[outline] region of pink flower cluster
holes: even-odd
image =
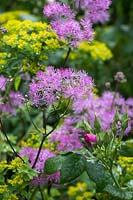
[[[1,91],[0,98],[0,113],[5,113],[15,115],[16,113],[16,109],[22,107],[24,98],[23,99],[23,95],[19,92],[10,91],[8,94],[8,95],[4,93],[6,89],[6,86],[9,80],[9,79],[3,76],[0,76],[0,93]]]
[[[19,92],[10,91],[9,94],[8,98],[5,99],[4,97],[0,96],[0,113],[5,113],[9,114],[16,115],[16,109],[21,108],[23,104],[23,99],[24,99],[21,93]]]
[[[83,134],[83,130],[81,129],[76,128],[73,126],[77,123],[78,119],[70,117],[69,117],[65,119],[63,125],[57,130],[53,132],[55,133],[51,134],[50,141],[51,142],[56,142],[57,144],[56,148],[58,151],[69,150],[70,150],[70,151],[78,148],[82,148],[83,146],[80,141],[79,136]]]
[[[91,23],[98,23],[98,22],[102,23],[106,22],[109,18],[109,14],[108,11],[109,7],[111,4],[112,0],[75,0],[75,2],[76,8],[80,8],[79,7],[83,10],[84,10],[85,14],[85,18],[91,21]]]
[[[77,128],[76,125],[83,120],[86,120],[93,129],[94,125],[95,115],[100,121],[102,130],[106,132],[110,130],[111,128],[116,111],[117,110],[118,110],[120,117],[124,112],[128,112],[127,113],[130,118],[130,120],[127,128],[125,132],[125,134],[129,133],[133,124],[133,98],[130,98],[126,100],[117,93],[115,94],[113,93],[109,91],[105,91],[102,95],[103,96],[97,97],[89,96],[85,98],[78,99],[74,101],[73,108],[73,115],[71,112],[71,116],[67,117],[64,121],[60,128],[53,132],[50,137],[49,141],[52,142],[56,142],[57,145],[56,148],[59,151],[68,150],[72,150],[83,147],[83,145],[79,137],[84,138],[89,147],[90,146],[98,141],[97,140],[96,135],[95,135],[91,133],[84,133],[84,130],[82,129]],[[121,124],[118,120],[118,132],[121,128]]]
[[[127,112],[129,117],[131,118],[130,122],[129,123],[128,132],[130,129],[130,128],[133,116],[133,98],[130,98],[126,100],[118,93],[115,94],[109,91],[105,91],[102,95],[101,97],[96,98],[92,96],[85,99],[81,99],[74,102],[73,107],[74,112],[76,115],[86,119],[90,124],[93,128],[94,124],[95,116],[100,120],[102,127],[103,131],[105,131],[109,130],[111,125],[113,122],[114,116],[116,112],[117,109],[121,117],[122,113]]]
[[[59,37],[67,40],[71,46],[77,46],[78,42],[82,40],[86,40],[91,41],[93,38],[94,33],[92,28],[92,24],[95,23],[99,22],[103,23],[108,20],[109,16],[107,10],[111,4],[111,0],[74,0],[74,5],[75,9],[72,10],[69,5],[58,2],[54,2],[50,3],[45,6],[43,11],[45,16],[49,17],[51,20],[51,25],[52,27],[58,35]],[[80,20],[78,20],[78,15],[80,10],[83,10],[84,15],[80,17]]]
[[[40,153],[39,158],[35,166],[35,171],[36,169],[39,173],[40,171],[39,177],[34,177],[32,181],[31,180],[31,184],[35,186],[39,185],[43,185],[48,183],[49,182],[57,184],[59,183],[60,175],[60,174],[61,173],[57,172],[51,175],[44,175],[44,169],[45,163],[47,159],[55,156],[55,153],[54,153],[47,149],[42,149]],[[35,149],[28,147],[23,147],[20,152],[20,155],[23,156],[27,156],[29,160],[31,166],[32,166],[35,160],[38,150],[39,149]]]
[[[46,72],[40,71],[36,74],[36,76],[30,85],[29,94],[32,104],[38,107],[51,105],[56,101],[59,100],[62,96],[65,98],[70,98],[74,100],[82,98],[85,96],[87,96],[91,95],[92,91],[93,82],[91,77],[90,77],[83,71],[79,71],[77,72],[69,68],[67,69],[56,69],[53,67],[47,67],[47,71]]]
[[[93,37],[94,32],[93,34],[92,24],[90,23],[86,20],[85,19],[83,23],[83,18],[81,21],[77,21],[76,18],[74,11],[72,11],[69,5],[64,4],[57,2],[54,2],[50,3],[44,7],[44,15],[45,15],[51,19],[51,25],[60,38],[65,39],[68,41],[71,46],[77,46],[77,43],[81,40],[87,40],[91,41]]]
[[[0,91],[4,91],[6,86],[6,84],[8,80],[7,78],[2,75],[1,77],[0,75]]]
[[[75,17],[74,14],[71,9],[69,5],[65,4],[62,4],[58,2],[53,2],[51,3],[50,3],[44,7],[44,12],[46,16],[50,18],[56,20],[54,19],[58,20],[62,18],[66,18],[71,19]]]

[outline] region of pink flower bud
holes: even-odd
[[[84,138],[87,144],[90,146],[93,144],[91,143],[96,143],[97,142],[97,138],[95,134],[90,134],[86,133],[85,135],[84,133]]]

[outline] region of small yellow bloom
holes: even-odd
[[[79,191],[85,191],[87,188],[87,184],[82,182],[78,182],[77,185],[76,185]]]
[[[16,159],[15,157],[14,161],[13,159],[10,165],[7,167],[10,169],[17,169],[22,167],[24,163],[23,162],[18,156]]]
[[[90,192],[87,191],[83,193],[83,197],[85,198],[89,198],[93,196],[93,194],[94,193]]]
[[[67,194],[70,196],[74,196],[79,190],[77,187],[71,186],[68,188],[68,190]]]
[[[89,52],[93,59],[98,59],[104,61],[108,59],[112,58],[112,54],[109,48],[107,47],[105,43],[97,41],[94,41],[90,44],[88,44],[85,40],[84,43],[83,41],[79,47],[80,50],[87,52]]]
[[[77,195],[76,200],[84,200],[84,197],[82,196],[78,196]]]
[[[87,58],[89,54],[94,60],[99,60],[104,61],[112,58],[112,53],[105,43],[93,40],[90,44],[86,41],[81,42],[78,48],[79,49],[74,52],[73,51],[70,55],[70,59],[72,60],[76,60],[74,59],[80,58],[81,54],[82,55],[84,55],[86,59]],[[82,53],[83,51],[83,54]]]
[[[128,173],[132,175],[133,175],[133,157],[127,157],[119,156],[118,161],[118,162],[122,168],[125,168],[127,172]]]
[[[16,57],[20,54],[24,55],[25,58],[21,60],[23,70],[35,73],[39,70],[41,70],[45,69],[45,67],[42,63],[44,62],[43,61],[48,59],[48,52],[51,51],[58,49],[64,46],[65,42],[59,39],[59,38],[56,33],[52,30],[51,26],[45,23],[39,22],[35,22],[28,20],[23,21],[15,20],[13,17],[13,20],[10,20],[4,24],[4,28],[8,30],[7,31],[6,34],[2,34],[1,38],[0,47],[6,46],[11,49],[10,53],[10,57]],[[4,66],[8,61],[7,57],[4,58],[4,54],[1,56],[0,54],[0,64]],[[7,52],[3,52],[1,53],[5,53]]]
[[[4,160],[0,162],[0,170],[2,170],[8,167],[7,161],[5,160]]]
[[[5,185],[0,185],[0,194],[6,193],[8,189],[6,188],[9,186]]]
[[[8,183],[12,185],[22,185],[23,183],[23,179],[22,175],[17,175],[12,179],[8,179]]]
[[[10,200],[19,200],[19,199],[15,194],[11,194],[9,198],[7,199]]]

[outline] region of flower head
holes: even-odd
[[[85,97],[90,95],[92,91],[93,82],[91,77],[88,76],[85,72],[81,71],[76,72],[75,70],[69,69],[55,69],[54,67],[48,66],[46,72],[40,71],[38,72],[30,85],[30,88],[29,95],[33,105],[38,106],[46,106],[51,105],[56,101],[57,101],[62,97],[67,98],[65,99],[70,98],[74,100]]]
[[[123,72],[119,71],[121,72],[117,72],[115,76],[114,77],[114,78],[117,82],[124,83],[127,81]]]
[[[57,183],[55,184],[59,183],[60,173],[58,172],[55,173],[50,175],[45,175],[43,174],[45,163],[47,159],[56,156],[54,155],[56,154],[51,151],[47,149],[42,149],[40,153],[39,158],[35,166],[35,170],[36,170],[41,173],[40,174],[38,177],[34,177],[32,181],[31,180],[31,184],[36,186],[37,185],[42,185],[50,181],[52,183]],[[27,156],[29,160],[31,166],[32,166],[36,158],[38,151],[38,149],[34,149],[29,147],[23,147],[20,152],[20,155],[23,156]]]
[[[85,135],[84,133],[84,138],[86,142],[90,147],[92,144],[97,142],[97,138],[96,135],[90,133],[86,133]]]
[[[6,86],[6,84],[8,80],[6,77],[2,76],[0,76],[0,91],[4,91]]]
[[[74,14],[71,9],[69,5],[65,4],[62,4],[58,2],[53,2],[49,3],[49,4],[45,6],[43,11],[44,15],[45,15],[50,18],[54,20],[57,19],[65,18],[72,19],[74,16]]]
[[[78,45],[80,41],[84,40],[91,41],[93,38],[93,34],[92,24],[99,22],[103,23],[109,19],[108,9],[111,3],[111,0],[86,0],[78,1],[80,0],[75,0],[74,3],[74,10],[71,9],[70,6],[65,3],[55,2],[50,3],[45,6],[43,11],[46,16],[50,18],[52,27],[59,36],[60,37],[68,41],[69,45],[74,46],[74,47]],[[81,10],[83,10],[82,15],[78,13]],[[78,14],[81,15],[78,20],[77,16]]]

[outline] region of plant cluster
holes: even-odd
[[[77,0],[73,1],[65,0],[61,0],[45,4],[43,8],[43,13],[48,23],[29,20],[24,20],[20,11],[14,11],[12,17],[9,13],[0,15],[1,22],[0,35],[0,70],[2,73],[0,76],[0,180],[0,200],[32,200],[36,199],[49,200],[62,199],[75,200],[101,200],[105,199],[114,200],[133,200],[132,166],[133,162],[133,142],[132,138],[133,106],[133,98],[130,97],[125,99],[119,92],[119,86],[127,83],[128,81],[122,71],[118,71],[112,79],[116,90],[112,90],[111,82],[106,82],[106,90],[99,94],[95,82],[85,69],[89,64],[89,58],[92,65],[96,64],[102,66],[113,58],[113,54],[106,44],[96,39],[93,41],[94,33],[94,25],[97,23],[103,23],[110,19],[108,10],[111,4],[111,0]],[[58,57],[63,60],[58,62]],[[86,66],[79,66],[79,63]],[[73,65],[68,67],[68,63]],[[21,123],[23,127],[19,128]]]

